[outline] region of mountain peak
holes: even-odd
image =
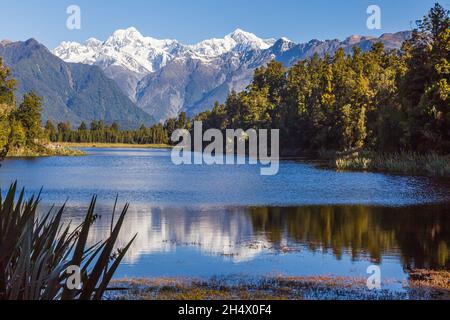
[[[116,44],[122,46],[124,46],[132,43],[138,41],[142,41],[144,37],[143,36],[135,27],[130,27],[126,29],[119,29],[115,31],[112,35],[107,41],[107,43]]]
[[[0,41],[0,45],[7,45],[13,43],[12,41],[8,39],[5,39]]]
[[[253,33],[247,32],[239,28],[236,28],[233,32],[228,35],[231,37],[249,37],[256,36]]]
[[[296,45],[295,43],[288,39],[289,38],[282,37],[274,43],[273,48],[273,50],[281,53],[287,51]]]
[[[95,47],[97,47],[103,44],[103,42],[95,38],[90,38],[84,43],[88,46]]]
[[[247,32],[239,28],[236,29],[236,30],[231,33],[227,36],[231,38],[238,43],[241,43],[248,44],[249,42],[258,43],[258,44],[264,42],[261,38],[257,37],[254,33]]]

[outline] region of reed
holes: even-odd
[[[357,152],[339,156],[332,160],[332,164],[336,169],[341,170],[376,171],[403,174],[424,175],[438,177],[450,177],[450,156],[446,155],[442,155],[435,153],[422,154],[414,152],[405,152],[391,153]]]
[[[110,235],[106,240],[89,247],[87,241],[91,226],[97,218],[95,213],[96,197],[93,197],[83,223],[77,226],[72,227],[70,223],[66,224],[60,222],[66,206],[61,207],[55,214],[52,209],[40,219],[37,215],[37,211],[41,196],[32,196],[29,200],[25,200],[25,193],[23,189],[17,198],[17,183],[13,183],[3,199],[0,191],[0,300],[101,300],[114,273],[134,240],[136,236],[122,249],[115,250],[115,244],[128,209],[128,203],[123,209],[114,225],[114,211]],[[78,266],[81,271],[81,286],[71,291],[66,284],[70,275],[66,271],[69,266]]]

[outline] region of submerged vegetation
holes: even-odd
[[[77,226],[63,225],[61,221],[64,210],[64,206],[55,214],[51,211],[44,216],[39,217],[37,212],[40,199],[33,197],[25,202],[23,189],[16,201],[16,184],[13,183],[3,200],[0,192],[0,300],[51,300],[60,299],[64,300],[79,299],[89,300],[102,298],[115,271],[134,240],[134,238],[123,248],[114,252],[117,238],[129,206],[124,207],[116,222],[112,221],[110,235],[107,239],[90,247],[87,244],[90,228],[97,218],[95,213],[96,197],[93,198],[83,223]],[[81,283],[79,287],[71,290],[67,285],[71,274],[66,271],[72,266],[77,266],[80,270],[80,277]]]
[[[143,300],[375,300],[422,299],[450,299],[450,287],[448,283],[448,273],[442,272],[435,272],[431,273],[423,270],[414,271],[408,282],[398,283],[399,287],[403,286],[403,290],[394,290],[384,289],[371,291],[367,287],[367,279],[347,277],[338,277],[329,275],[323,276],[297,277],[275,276],[251,279],[240,278],[236,279],[220,278],[216,277],[208,280],[177,278],[133,279],[125,279],[114,281],[115,285],[125,289],[107,296],[108,299],[123,300],[132,300],[136,299]],[[391,285],[397,282],[393,280],[384,282]]]

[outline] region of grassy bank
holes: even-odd
[[[422,175],[436,177],[450,177],[450,155],[441,155],[434,153],[424,154],[420,154],[412,152],[386,153],[380,153],[365,151],[361,152],[352,152],[339,154],[333,158],[328,157],[330,166],[338,170],[361,171],[367,171],[414,175]]]
[[[109,299],[130,300],[328,300],[343,300],[416,299],[450,299],[450,288],[449,284],[450,274],[446,272],[431,272],[420,270],[417,274],[425,275],[426,279],[412,277],[406,282],[402,283],[404,290],[396,291],[387,289],[375,290],[368,290],[365,279],[361,278],[322,276],[296,277],[276,276],[257,279],[231,278],[215,278],[204,280],[182,278],[130,279],[117,280],[112,283],[113,288],[125,290],[109,293]],[[396,282],[384,280],[384,286]],[[434,285],[437,280],[440,286]]]
[[[162,144],[134,144],[112,143],[71,143],[61,142],[57,144],[63,147],[70,148],[137,148],[160,149],[168,149],[172,147],[170,145]]]
[[[73,149],[67,147],[52,145],[42,145],[40,146],[36,146],[32,148],[27,148],[23,147],[19,148],[14,148],[9,151],[7,157],[9,158],[32,157],[38,157],[61,156],[82,156],[86,154],[82,151]]]

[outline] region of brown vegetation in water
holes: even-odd
[[[435,295],[443,299],[450,300],[450,272],[446,271],[438,271],[419,269],[410,271],[410,283],[411,287],[416,288],[426,288],[433,291]]]
[[[282,276],[266,277],[258,279],[230,278],[215,278],[204,280],[185,278],[126,279],[113,281],[118,290],[106,298],[122,300],[389,300],[420,299],[447,299],[440,292],[413,281],[409,284],[404,284],[404,291],[395,291],[387,289],[375,290],[369,290],[366,285],[366,278],[338,277],[326,275],[319,275],[306,277],[290,277]]]

